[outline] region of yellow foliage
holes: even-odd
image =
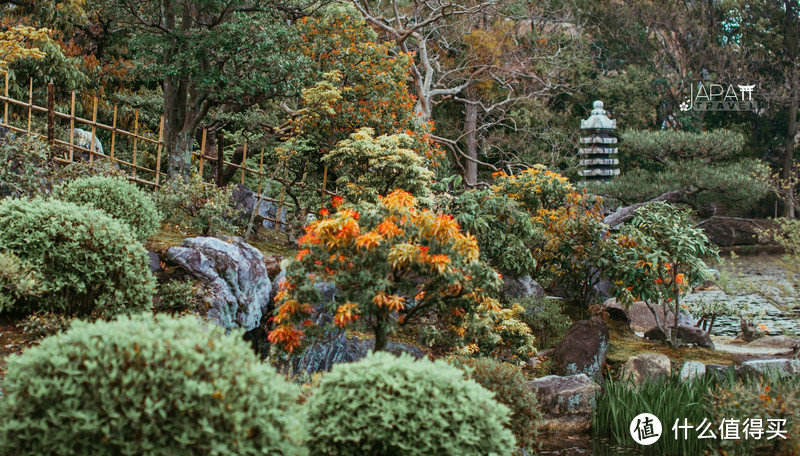
[[[38,41],[49,40],[50,31],[44,28],[38,29],[27,26],[16,26],[0,33],[0,70],[6,70],[9,63],[22,58],[32,58],[41,59],[46,55],[39,48],[32,46],[32,42]]]

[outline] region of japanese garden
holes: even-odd
[[[444,456],[619,455],[800,455],[800,162],[800,1],[535,0],[3,0],[0,8],[0,455],[440,455]]]

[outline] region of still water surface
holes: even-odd
[[[785,312],[776,308],[758,295],[736,296],[730,296],[716,288],[692,292],[684,298],[684,302],[701,301],[710,303],[716,300],[729,303],[743,307],[748,306],[758,312],[763,312],[763,317],[755,322],[765,324],[768,335],[800,335],[800,320]],[[735,262],[745,281],[765,287],[774,286],[775,283],[785,283],[783,270],[779,263],[780,255],[757,255],[738,257]],[[719,317],[714,324],[713,335],[729,337],[735,337],[739,331],[739,317]],[[723,265],[721,269],[731,270]],[[733,263],[728,258],[727,263]]]

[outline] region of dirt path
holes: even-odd
[[[0,317],[0,380],[4,377],[6,366],[6,358],[10,355],[16,353],[21,353],[24,349],[30,345],[30,340],[20,329],[16,327],[16,322],[12,322],[8,317]]]

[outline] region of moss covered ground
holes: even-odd
[[[610,344],[607,363],[613,375],[617,373],[619,369],[629,358],[645,352],[658,353],[666,355],[671,359],[673,369],[679,369],[685,361],[698,361],[708,364],[732,364],[738,361],[736,355],[705,348],[681,347],[672,347],[665,343],[648,341],[639,337],[629,329],[620,323],[612,321],[609,322]]]

